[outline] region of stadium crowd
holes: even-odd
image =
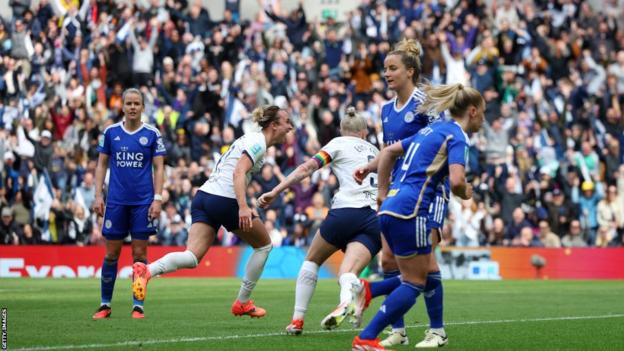
[[[297,128],[282,146],[268,151],[267,162],[247,190],[252,206],[259,195],[273,188],[281,179],[339,133],[339,123],[347,107],[353,105],[369,122],[369,141],[379,146],[381,127],[379,112],[385,101],[391,99],[383,78],[383,58],[402,37],[418,38],[424,49],[422,70],[427,84],[462,83],[477,88],[488,102],[484,130],[472,136],[468,169],[475,192],[473,201],[452,200],[441,245],[471,246],[484,245],[566,247],[623,245],[624,225],[624,122],[622,108],[624,101],[624,9],[618,0],[606,0],[599,9],[582,0],[491,1],[491,6],[482,0],[419,1],[415,0],[363,1],[343,19],[306,17],[303,4],[291,11],[282,10],[279,0],[258,2],[262,9],[252,20],[240,20],[239,1],[227,1],[223,19],[217,20],[197,1],[163,1],[123,2],[86,0],[59,16],[45,0],[33,8],[30,1],[10,1],[14,16],[0,21],[0,207],[0,244],[102,244],[101,220],[92,213],[98,137],[106,127],[121,120],[121,91],[136,86],[145,94],[145,122],[155,125],[162,133],[167,150],[165,187],[159,233],[152,241],[162,245],[185,245],[190,223],[190,199],[234,139],[254,128],[249,114],[257,105],[274,104],[287,108]],[[307,246],[329,208],[338,181],[326,168],[278,198],[267,211],[260,211],[275,245]],[[221,230],[219,240],[222,245],[238,245],[237,237]]]

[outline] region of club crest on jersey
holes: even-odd
[[[142,137],[139,139],[139,143],[144,146],[147,145],[148,141],[148,138],[146,137]]]
[[[106,220],[105,222],[105,226],[108,230],[109,229],[112,227],[112,223],[111,220]]]
[[[406,113],[404,117],[404,120],[406,123],[410,123],[414,121],[414,116],[413,112],[410,111]]]

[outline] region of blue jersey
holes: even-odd
[[[401,109],[397,109],[396,104],[396,97],[382,106],[381,113],[383,136],[383,141],[385,145],[390,145],[398,141],[405,139],[418,133],[421,129],[434,122],[444,120],[445,118],[444,113],[437,114],[433,113],[421,113],[417,111],[418,107],[422,104],[426,97],[425,93],[416,87],[407,103]],[[448,192],[448,183],[441,185],[438,194],[447,199],[446,193]],[[403,158],[400,158],[396,163],[392,172],[393,175],[397,173]]]
[[[454,121],[440,121],[422,129],[415,135],[401,141],[405,153],[399,169],[389,189],[388,195],[380,210],[380,214],[387,214],[399,218],[408,219],[417,216],[428,217],[429,207],[441,182],[445,181],[449,173],[449,164],[460,164],[465,166],[468,153],[468,138],[459,125]]]
[[[156,156],[164,156],[166,152],[160,132],[154,127],[144,123],[137,131],[129,132],[124,129],[123,122],[119,122],[108,127],[99,138],[98,152],[109,155],[109,164],[110,174],[107,198],[107,203],[123,205],[140,205],[151,204],[154,197],[154,192],[152,166],[152,159]]]

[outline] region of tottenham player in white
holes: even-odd
[[[354,108],[350,107],[341,122],[341,136],[334,139],[326,145],[312,158],[301,165],[271,191],[262,195],[257,202],[262,207],[266,207],[285,189],[309,176],[318,169],[328,164],[338,179],[341,188],[333,199],[331,209],[319,230],[319,235],[315,235],[297,279],[295,295],[295,305],[292,321],[286,328],[287,334],[298,335],[302,333],[305,313],[315,289],[319,267],[335,252],[340,249],[346,252],[339,270],[340,302],[338,308],[324,318],[321,324],[325,329],[333,329],[341,324],[355,306],[350,304],[353,284],[358,284],[358,275],[381,248],[380,229],[376,214],[376,175],[371,173],[363,184],[357,184],[352,176],[354,170],[359,166],[375,158],[380,150],[365,140],[367,133],[366,121],[356,113]],[[360,320],[351,320],[354,324],[359,325]]]
[[[263,317],[267,312],[263,309],[255,306],[250,296],[262,272],[272,246],[270,238],[261,220],[252,214],[246,200],[246,192],[252,173],[261,170],[267,148],[284,142],[287,134],[294,129],[286,111],[276,106],[270,106],[265,108],[258,108],[252,113],[254,121],[260,125],[263,131],[250,133],[236,140],[225,154],[219,159],[210,177],[195,194],[191,208],[192,221],[186,251],[171,253],[148,265],[138,264],[133,265],[133,291],[144,298],[148,281],[153,276],[175,271],[180,268],[193,268],[197,266],[210,247],[221,225],[234,233],[255,249],[247,264],[246,271],[237,299],[233,304],[231,311],[236,316],[247,315],[251,317]]]

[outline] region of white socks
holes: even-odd
[[[340,304],[347,303],[351,301],[352,297],[352,289],[353,285],[358,283],[358,277],[353,273],[344,273],[339,277],[340,293]]]
[[[243,280],[239,291],[238,298],[241,303],[246,303],[250,298],[251,293],[262,273],[269,254],[272,248],[272,244],[255,249],[248,262],[246,268],[245,276]]]
[[[297,278],[295,295],[295,302],[293,320],[303,320],[317,283],[319,266],[315,263],[311,261],[305,261],[302,265]]]
[[[198,261],[194,254],[191,251],[187,250],[183,252],[176,252],[170,253],[166,255],[154,262],[148,265],[148,268],[152,277],[162,274],[176,271],[177,269],[184,268],[193,268],[198,265]]]

